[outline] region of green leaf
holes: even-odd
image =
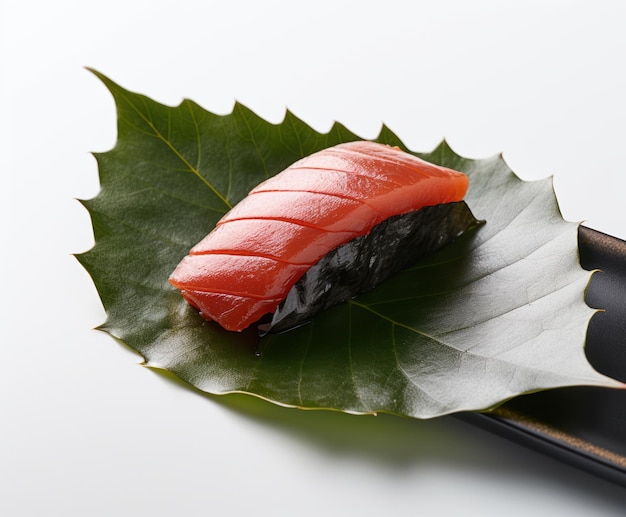
[[[357,413],[389,412],[416,417],[431,417],[456,411],[487,409],[521,393],[560,386],[577,385],[621,386],[593,370],[584,356],[585,329],[593,312],[582,299],[590,275],[578,265],[576,224],[565,222],[559,212],[550,181],[524,182],[517,178],[500,157],[475,161],[458,156],[444,142],[431,153],[418,155],[432,162],[463,171],[471,178],[467,202],[477,217],[488,221],[479,231],[470,233],[430,258],[401,273],[368,294],[324,312],[310,324],[283,334],[258,338],[254,330],[234,334],[202,319],[168,283],[168,276],[189,249],[212,229],[221,216],[254,186],[304,156],[333,145],[359,138],[338,123],[326,134],[319,134],[288,111],[282,123],[273,126],[238,103],[228,116],[213,115],[189,100],[170,108],[122,88],[95,71],[114,96],[118,115],[118,140],[113,150],[97,155],[102,190],[96,198],[84,202],[92,218],[96,245],[78,258],[94,280],[109,318],[100,328],[139,352],[149,367],[165,369],[203,391],[217,394],[244,392],[287,406],[332,409]],[[406,148],[385,126],[376,140]]]

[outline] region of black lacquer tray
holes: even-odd
[[[526,445],[557,457],[562,460],[626,487],[626,390],[580,387],[545,391],[516,398],[489,413],[462,414],[462,418]],[[594,315],[588,328],[586,351],[588,359],[597,370],[626,383],[626,242],[582,226],[579,230],[579,244],[581,263],[588,270],[601,270],[593,275],[585,297],[591,307],[604,309]]]

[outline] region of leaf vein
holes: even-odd
[[[186,167],[206,185],[229,209],[232,207],[226,198],[196,169],[176,147],[170,139],[163,135],[149,117],[144,114],[132,101],[129,97],[123,94],[125,97],[127,102],[138,115],[154,133],[156,137],[160,140],[184,163]],[[145,102],[142,97],[142,99],[145,108]]]
[[[351,380],[351,384],[352,390],[363,408],[364,408],[368,411],[370,411],[369,405],[364,401],[363,397],[358,388],[354,368],[354,364],[352,354],[353,345],[352,332],[352,305],[349,305],[348,310],[348,321],[347,325],[348,331],[348,337],[347,341],[348,355],[349,364]]]
[[[197,148],[197,156],[195,169],[200,171],[201,167],[201,162],[202,150],[201,143],[200,130],[198,122],[195,116],[195,113],[190,103],[186,103],[195,129],[196,134]]]
[[[526,255],[521,256],[512,261],[478,276],[466,282],[462,283],[456,284],[449,289],[440,291],[426,293],[417,295],[383,300],[378,302],[373,302],[368,305],[372,306],[377,306],[404,301],[415,300],[436,296],[446,295],[459,290],[461,288],[466,287],[492,276],[526,260],[534,254],[553,243],[559,238],[563,236],[563,232],[547,240],[543,241]],[[460,256],[452,260],[428,264],[419,269],[423,270],[429,268],[441,265],[458,260],[467,260],[467,257]],[[403,272],[410,272],[415,271],[419,268],[409,268]]]
[[[118,175],[129,178],[146,185],[145,190],[151,190],[169,198],[178,200],[183,202],[187,205],[199,207],[216,213],[220,215],[224,215],[224,210],[219,209],[184,198],[175,195],[170,191],[157,187],[152,183],[148,182],[137,175],[124,171],[120,171]],[[158,164],[153,164],[157,167],[158,167]],[[136,194],[141,191],[138,191],[133,194]]]
[[[244,114],[242,117],[250,135],[252,142],[256,152],[260,159],[263,166],[265,176],[266,180],[270,176],[266,161],[261,151],[257,141],[256,135],[251,126],[247,117]]]
[[[164,242],[177,247],[187,247],[189,243],[183,242],[178,242],[159,234],[148,231],[138,226],[136,226],[128,222],[123,219],[116,217],[108,213],[104,214],[103,215],[110,220],[115,222],[140,234],[151,238],[152,239]],[[95,211],[91,213],[98,213]]]
[[[226,129],[226,125],[225,120],[222,116],[221,121],[223,130],[226,140],[226,151],[228,159],[229,166],[228,171],[228,182],[226,198],[230,200],[232,191],[233,181],[233,164],[231,146],[231,140],[229,132]]]

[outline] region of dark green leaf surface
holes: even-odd
[[[593,312],[582,300],[590,275],[579,267],[577,249],[577,224],[565,222],[559,212],[550,181],[524,182],[516,177],[500,157],[475,161],[458,156],[444,143],[421,158],[465,172],[471,178],[467,201],[477,218],[488,221],[479,231],[473,231],[435,255],[398,274],[372,292],[326,311],[309,324],[286,333],[258,338],[255,329],[234,334],[202,319],[168,283],[168,276],[189,249],[211,230],[221,216],[254,186],[304,156],[333,145],[359,138],[338,123],[327,134],[320,134],[288,112],[280,125],[269,124],[238,103],[228,116],[213,115],[189,100],[170,108],[122,88],[96,72],[114,96],[118,114],[118,141],[113,151],[97,154],[102,192],[95,198],[84,202],[92,218],[96,245],[78,258],[94,279],[109,318],[101,327],[142,355],[147,366],[166,369],[199,389],[212,393],[246,392],[287,406],[333,409],[357,413],[391,412],[416,417],[431,417],[457,411],[487,409],[518,394],[564,385],[620,385],[594,371],[584,356],[584,341],[588,321]],[[383,127],[377,141],[405,147],[389,129]]]

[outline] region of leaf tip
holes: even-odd
[[[383,143],[389,145],[397,146],[406,152],[410,152],[406,146],[396,134],[384,123],[382,123],[381,128],[378,135],[375,140],[378,142]]]
[[[112,82],[108,77],[94,68],[88,66],[84,66],[85,70],[86,70],[94,75],[104,83],[107,84],[107,82]]]
[[[460,155],[454,151],[452,147],[447,138],[444,137],[440,143],[435,150],[435,151],[447,154],[451,154],[455,156],[456,157],[460,157]]]
[[[113,96],[117,103],[120,94],[129,93],[128,91],[123,88],[118,84],[104,74],[93,68],[89,67],[85,67],[85,69],[95,75],[105,86]]]

